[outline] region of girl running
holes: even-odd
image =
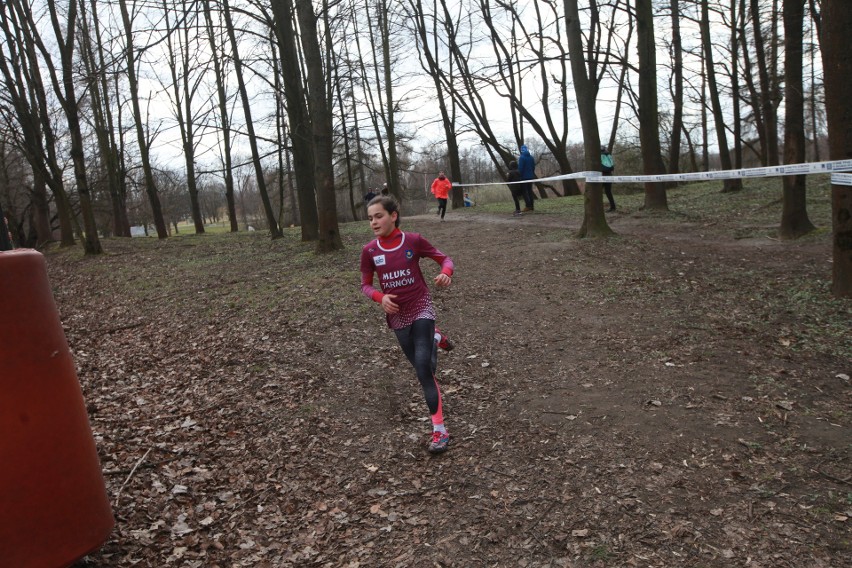
[[[362,248],[360,263],[362,293],[380,305],[386,314],[388,326],[393,329],[404,353],[413,366],[422,387],[433,425],[433,435],[428,450],[433,453],[441,453],[447,449],[451,437],[444,424],[441,395],[435,375],[438,345],[449,351],[453,345],[434,328],[436,315],[428,287],[419,265],[419,260],[424,257],[431,258],[441,265],[441,272],[433,280],[438,287],[449,287],[454,269],[452,260],[433,246],[419,234],[402,232],[399,228],[399,204],[393,196],[380,195],[369,201],[367,213],[371,228],[377,237]],[[378,275],[380,290],[373,286],[374,272]]]

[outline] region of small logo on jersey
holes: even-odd
[[[409,249],[405,251],[405,255],[406,259],[410,260],[412,259],[414,255],[413,250]]]
[[[386,264],[386,262],[385,255],[378,255],[374,257],[374,262],[375,266],[382,266]]]

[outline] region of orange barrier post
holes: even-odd
[[[75,368],[49,285],[44,257],[32,249],[0,252],[0,566],[19,568],[50,568],[67,566],[103,545],[113,527],[113,518],[95,445]]]

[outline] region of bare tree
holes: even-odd
[[[595,22],[599,16],[596,0],[592,0],[590,10],[591,32],[585,49],[581,30],[577,0],[565,0],[564,6],[566,30],[575,92],[579,109],[584,141],[585,165],[587,171],[601,171],[600,152],[600,137],[598,127],[596,104],[599,87],[598,83],[597,60],[590,56],[586,59],[585,54],[594,54],[600,47],[596,45]],[[578,234],[582,237],[596,237],[609,235],[613,232],[608,225],[604,213],[602,195],[602,185],[598,183],[587,183],[584,195],[584,219]]]
[[[246,131],[252,155],[252,162],[254,166],[257,186],[262,202],[271,239],[280,238],[283,234],[274,214],[268,192],[262,163],[252,117],[251,103],[246,86],[242,60],[239,53],[236,33],[230,11],[229,0],[223,0],[222,5],[226,28],[230,42],[235,74],[242,103],[246,124]]]
[[[759,96],[760,102],[760,111],[763,127],[760,133],[762,143],[761,147],[764,165],[778,165],[778,138],[777,107],[780,102],[780,92],[777,84],[775,70],[778,58],[774,56],[776,50],[774,44],[776,33],[777,7],[774,0],[771,14],[765,16],[761,10],[760,0],[750,0],[751,15],[753,27],[753,45],[760,86]],[[770,34],[770,56],[766,56],[766,44],[762,24],[765,20],[771,22],[772,30]]]
[[[199,201],[196,167],[196,124],[198,120],[204,121],[208,112],[205,106],[198,117],[198,111],[193,108],[195,96],[204,77],[205,65],[199,64],[196,56],[199,51],[195,34],[190,37],[190,30],[195,31],[197,23],[195,16],[197,12],[190,9],[185,0],[181,1],[178,21],[172,24],[170,20],[170,11],[169,0],[163,0],[163,10],[166,28],[166,42],[168,57],[168,65],[170,73],[174,111],[180,134],[186,171],[186,180],[190,203],[190,210],[196,234],[201,234],[205,232]],[[177,50],[174,43],[176,38]]]
[[[301,221],[301,233],[303,241],[316,241],[319,237],[319,222],[315,191],[313,156],[311,148],[311,123],[303,81],[294,22],[294,6],[292,0],[271,0],[271,7],[274,17],[274,27],[278,42],[283,78],[283,85],[292,143],[293,165],[296,181],[299,210]]]
[[[110,197],[113,232],[118,237],[131,237],[126,202],[126,183],[121,161],[122,148],[119,144],[119,139],[111,105],[113,100],[109,85],[108,77],[112,71],[106,64],[104,41],[95,0],[90,1],[91,15],[86,12],[87,4],[86,0],[80,0],[80,52],[86,75],[86,84],[91,102],[90,111],[108,193]]]
[[[0,6],[0,27],[3,31],[6,42],[0,42],[0,69],[6,89],[0,92],[4,104],[0,106],[6,122],[15,123],[21,128],[9,130],[18,147],[22,149],[32,169],[37,193],[43,182],[49,187],[54,197],[60,224],[60,246],[71,246],[75,244],[71,203],[63,184],[64,172],[59,160],[57,148],[57,136],[52,118],[53,113],[48,101],[34,40],[27,23],[28,18],[20,13],[20,3],[2,2]]]
[[[804,128],[803,57],[803,38],[804,0],[784,0],[783,11],[785,46],[785,115],[784,160],[788,165],[805,162],[806,146]],[[782,238],[795,239],[815,229],[808,216],[806,198],[806,175],[783,176],[783,207],[779,233]]]
[[[439,19],[437,13],[437,0],[433,0],[432,11],[429,16],[431,21],[427,23],[427,16],[424,10],[421,0],[409,0],[415,35],[418,42],[418,51],[421,67],[429,74],[433,83],[446,141],[447,147],[447,156],[450,167],[450,179],[455,180],[462,179],[456,118],[455,105],[452,98],[447,96],[441,79],[444,73],[450,78],[449,82],[452,83],[453,72],[452,59],[448,59],[449,68],[446,72],[442,70],[440,55],[442,46],[439,42]],[[464,207],[464,198],[463,193],[454,189],[452,199],[453,208]],[[449,97],[450,105],[446,104]]]
[[[636,0],[635,4],[637,25],[637,39],[639,70],[639,133],[642,149],[643,170],[646,175],[662,174],[666,171],[662,159],[659,132],[659,120],[657,91],[656,50],[652,4],[651,0]],[[650,209],[668,209],[666,189],[662,183],[646,182],[644,207]]]
[[[318,37],[317,19],[311,0],[296,0],[296,8],[301,34],[301,44],[303,48],[307,73],[309,110],[311,114],[312,136],[312,143],[319,229],[317,251],[321,253],[342,249],[343,245],[338,226],[334,181],[333,158],[332,113],[326,94],[326,81]]]
[[[680,23],[681,17],[680,0],[669,0],[669,4],[671,24],[671,39],[670,54],[672,58],[672,83],[671,87],[672,105],[672,119],[669,145],[668,172],[673,174],[680,172],[681,144],[681,137],[683,129],[684,97],[683,48]]]
[[[218,106],[218,117],[220,124],[222,148],[223,175],[225,186],[225,195],[231,232],[238,232],[238,224],[234,193],[234,183],[232,167],[231,132],[231,126],[228,111],[228,98],[226,89],[224,64],[225,56],[221,53],[220,44],[216,40],[216,35],[213,20],[210,0],[203,0],[202,6],[205,19],[205,26],[212,57]]]
[[[70,152],[73,165],[77,192],[79,196],[81,213],[85,231],[83,240],[85,253],[91,255],[103,253],[95,220],[90,193],[90,188],[86,172],[86,163],[82,133],[78,109],[79,105],[76,92],[73,61],[75,50],[75,36],[77,29],[78,4],[76,0],[69,0],[65,21],[60,21],[56,3],[48,2],[50,17],[60,54],[62,75],[61,80],[56,76],[49,51],[36,34],[37,42],[49,69],[55,93],[63,109],[68,125],[70,140]]]
[[[710,34],[709,0],[701,0],[701,16],[700,20],[702,43],[706,65],[707,85],[711,102],[718,148],[722,169],[727,170],[733,169],[727,139],[725,118],[722,109],[714,62],[713,43]],[[741,179],[725,179],[723,186],[723,192],[739,191],[742,187]]]
[[[147,194],[158,238],[163,239],[168,238],[168,230],[165,223],[150,158],[150,143],[145,132],[146,125],[141,111],[137,73],[137,55],[133,40],[134,35],[133,22],[126,0],[118,0],[124,28],[126,69],[135,126],[144,176],[145,189]],[[131,6],[135,11],[135,0]]]

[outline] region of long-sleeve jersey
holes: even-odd
[[[379,303],[385,294],[395,294],[394,302],[399,305],[400,311],[396,314],[387,314],[387,324],[393,329],[400,329],[408,326],[418,319],[435,319],[436,315],[429,290],[420,268],[419,262],[421,258],[430,258],[440,264],[442,273],[452,276],[454,269],[454,265],[450,257],[438,250],[419,234],[402,232],[397,229],[387,238],[373,240],[363,247],[360,261],[362,294]],[[374,273],[378,275],[380,289],[374,288]]]
[[[452,184],[450,180],[446,178],[436,178],[433,182],[431,187],[431,191],[436,198],[441,199],[447,199],[450,191],[452,188]]]

